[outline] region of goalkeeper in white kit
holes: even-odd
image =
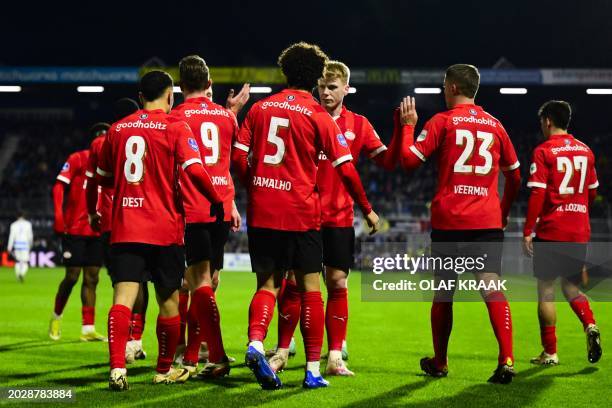
[[[33,244],[33,233],[30,221],[26,220],[24,214],[20,213],[17,220],[12,223],[10,227],[10,231],[7,249],[9,253],[11,253],[16,262],[14,267],[15,269],[16,278],[21,282],[23,282],[29,266],[30,256],[30,250]]]

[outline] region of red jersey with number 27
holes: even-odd
[[[112,200],[112,189],[107,187],[99,187],[100,192],[98,206],[98,211],[101,217],[100,225],[102,234],[111,230]],[[99,157],[102,147],[106,138],[106,135],[95,138],[91,144],[89,157],[87,165],[86,175],[89,179],[95,177],[96,170],[98,165]]]
[[[544,204],[536,230],[537,237],[547,240],[569,242],[588,242],[590,238],[589,195],[589,189],[596,189],[599,185],[595,168],[595,158],[589,147],[569,134],[563,135],[554,135],[534,149],[527,186],[531,188],[541,188],[546,190]]]
[[[294,231],[316,230],[320,228],[320,198],[316,187],[318,156],[321,151],[327,156],[333,167],[353,159],[346,139],[332,118],[307,91],[286,89],[257,103],[252,107],[243,123],[234,147],[249,153],[248,202],[247,222],[249,226],[279,230]]]
[[[70,186],[67,198],[65,198],[64,215],[65,233],[70,235],[83,236],[98,236],[99,234],[91,229],[88,221],[88,217],[86,199],[86,191],[87,181],[86,172],[89,155],[89,150],[83,150],[71,154],[66,161],[56,179]]]
[[[141,243],[164,246],[176,244],[183,245],[184,217],[179,187],[179,165],[184,169],[191,165],[201,165],[201,161],[198,146],[189,127],[185,122],[176,120],[161,110],[140,110],[111,125],[98,165],[97,173],[104,177],[114,177],[114,195],[112,217],[111,243]]]
[[[447,111],[437,114],[427,122],[410,150],[423,161],[437,152],[438,174],[438,184],[436,193],[431,205],[431,216],[432,228],[445,230],[501,229],[502,225],[501,205],[498,190],[498,178],[499,170],[508,171],[519,167],[517,156],[511,140],[500,122],[477,105],[469,104],[460,104]]]
[[[354,201],[344,186],[341,179],[325,155],[321,154],[317,175],[317,184],[319,191],[321,204],[322,227],[352,227],[354,216]],[[364,116],[351,112],[343,106],[340,115],[334,119],[342,132],[349,146],[351,153],[356,161],[363,151],[370,159],[387,150],[369,121]]]

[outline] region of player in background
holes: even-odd
[[[353,226],[354,201],[344,187],[341,179],[325,155],[321,153],[317,176],[317,183],[321,204],[321,231],[323,246],[323,260],[328,297],[325,317],[328,345],[328,360],[326,373],[332,375],[351,376],[355,374],[347,368],[342,355],[347,356],[346,339],[348,316],[348,276],[354,262],[355,233]],[[401,151],[400,138],[393,138],[394,142],[388,150],[367,118],[352,112],[344,106],[344,99],[349,91],[350,70],[344,63],[337,61],[329,61],[326,65],[324,75],[318,82],[318,92],[321,105],[333,118],[344,135],[355,161],[362,153],[386,170],[394,170]],[[269,361],[273,370],[280,371],[287,365],[292,337],[300,317],[301,301],[300,293],[291,272],[279,301],[278,336],[279,341],[276,353]]]
[[[540,326],[541,342],[544,349],[540,355],[530,361],[535,364],[551,366],[559,363],[555,333],[556,315],[554,297],[555,279],[560,278],[563,294],[582,324],[587,338],[587,360],[593,364],[600,359],[602,352],[600,341],[600,334],[587,298],[579,289],[582,269],[585,263],[590,232],[589,208],[596,197],[598,184],[594,155],[588,146],[568,133],[571,116],[571,106],[565,101],[550,101],[542,105],[538,113],[542,132],[546,140],[534,149],[527,186],[531,188],[524,230],[524,248],[527,254],[533,257],[534,276],[538,279],[538,315]]]
[[[81,150],[70,155],[63,167],[52,190],[55,212],[54,230],[62,239],[63,262],[66,268],[66,274],[59,286],[55,299],[55,304],[49,328],[49,337],[54,340],[59,340],[61,335],[61,318],[66,304],[74,286],[78,280],[82,268],[83,280],[81,289],[82,319],[81,341],[106,341],[107,338],[95,331],[95,315],[96,289],[99,278],[99,271],[103,263],[104,253],[104,248],[98,232],[93,230],[89,224],[87,216],[86,189],[88,179],[86,173],[90,150]],[[105,123],[97,123],[88,131],[92,140],[108,131],[109,125]],[[64,190],[68,186],[68,198],[64,200]]]
[[[300,321],[307,361],[303,388],[325,387],[329,384],[320,374],[319,361],[324,332],[324,308],[321,296],[319,274],[322,268],[322,244],[320,232],[320,202],[316,186],[316,177],[319,152],[323,152],[341,176],[345,186],[359,206],[374,233],[377,229],[378,217],[370,206],[352,161],[352,157],[345,138],[332,118],[317,102],[310,93],[321,77],[328,58],[317,46],[301,42],[292,45],[281,53],[278,62],[287,81],[286,89],[254,104],[243,123],[233,150],[233,159],[240,177],[248,191],[248,227],[249,249],[252,267],[257,276],[257,289],[252,299],[249,311],[248,348],[244,359],[263,389],[278,389],[282,382],[266,361],[263,343],[274,311],[276,298],[285,271],[294,269],[302,303]]]
[[[229,361],[224,349],[220,323],[220,317],[213,286],[213,281],[218,280],[219,272],[223,267],[224,247],[229,235],[230,227],[239,228],[240,217],[234,202],[234,187],[230,172],[231,148],[239,127],[233,113],[205,96],[206,90],[211,88],[212,83],[208,67],[203,59],[195,54],[183,58],[179,63],[180,85],[185,101],[171,112],[171,116],[188,124],[193,133],[205,167],[223,202],[225,218],[222,223],[218,223],[210,214],[211,203],[206,200],[185,174],[181,173],[183,204],[185,211],[185,244],[187,267],[184,283],[192,294],[187,317],[189,331],[187,344],[181,365],[188,370],[192,376],[196,374],[201,343],[205,338],[208,346],[208,361],[198,375],[199,378],[220,377],[229,374],[230,368]]]
[[[108,187],[98,186],[95,174],[98,164],[98,160],[103,143],[106,138],[106,134],[100,134],[91,144],[86,174],[88,181],[86,190],[88,206],[96,206],[100,215],[99,221],[92,225],[93,229],[101,232],[101,239],[104,246],[104,263],[110,275],[110,238],[112,203],[112,189]],[[144,330],[146,313],[148,302],[148,284],[143,283],[133,309],[131,324],[130,337],[126,347],[125,357],[128,364],[147,357],[142,345],[142,334]],[[136,101],[130,98],[121,98],[114,103],[113,109],[115,122],[137,111],[139,107]],[[100,200],[98,201],[98,189]]]
[[[181,285],[185,262],[183,242],[184,228],[184,215],[180,196],[179,165],[198,189],[212,204],[209,212],[219,221],[223,219],[223,204],[201,162],[198,146],[188,125],[169,116],[173,101],[173,85],[171,76],[162,71],[151,71],[140,79],[140,93],[143,109],[113,124],[104,143],[96,172],[100,184],[113,186],[113,203],[111,233],[111,266],[114,291],[113,304],[108,314],[110,365],[109,387],[113,390],[124,390],[128,388],[125,360],[125,350],[129,335],[132,310],[142,282],[153,280],[160,311],[157,321],[158,352],[157,373],[153,379],[154,384],[184,382],[190,377],[187,369],[176,369],[172,367],[180,330],[180,319],[178,311],[178,290]],[[95,207],[90,205],[89,213],[92,223],[99,217]]]
[[[26,219],[24,212],[19,212],[17,220],[11,223],[7,249],[9,253],[11,253],[15,260],[15,275],[19,282],[23,283],[26,274],[28,270],[30,258],[30,253],[33,243],[33,234],[31,222]]]
[[[473,102],[481,80],[478,70],[473,65],[457,64],[447,68],[444,84],[444,94],[448,111],[433,115],[413,144],[414,126],[417,120],[414,98],[405,98],[400,107],[403,143],[401,159],[402,166],[409,171],[417,168],[431,156],[437,152],[438,187],[431,206],[432,239],[432,256],[481,256],[487,254],[484,271],[474,272],[475,278],[488,284],[499,281],[504,234],[502,229],[506,224],[511,205],[518,193],[520,186],[519,163],[511,140],[500,122]],[[488,382],[507,384],[515,374],[512,341],[512,323],[509,305],[502,291],[482,290],[481,294],[486,304],[493,329],[499,345],[498,366]],[[448,375],[447,348],[452,326],[452,303],[454,291],[437,290],[434,295],[431,313],[432,335],[435,354],[433,358],[424,357],[420,362],[422,370],[428,375],[442,377]],[[454,281],[457,277],[454,271],[435,271],[436,281]],[[505,174],[504,198],[498,196],[498,175],[500,170]],[[469,254],[459,248],[472,241]]]

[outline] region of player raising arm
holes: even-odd
[[[211,215],[221,221],[223,217],[223,204],[208,175],[202,166],[198,146],[188,125],[169,116],[173,101],[173,85],[171,77],[163,71],[151,71],[142,77],[140,84],[140,95],[144,108],[113,124],[102,149],[97,170],[98,181],[103,185],[112,185],[114,195],[111,228],[111,262],[114,291],[113,304],[108,315],[110,364],[111,371],[109,385],[112,390],[124,390],[128,388],[124,354],[129,335],[131,312],[141,283],[151,279],[154,283],[160,311],[157,321],[157,332],[159,348],[157,366],[153,382],[166,384],[186,381],[190,375],[186,369],[174,369],[172,364],[180,332],[180,320],[178,310],[178,289],[181,285],[185,263],[183,242],[184,218],[180,198],[178,171],[180,166],[196,187],[211,203]],[[95,208],[89,207],[89,214],[95,214]]]
[[[590,238],[590,225],[589,208],[595,197],[598,185],[594,154],[587,145],[567,133],[571,117],[571,106],[565,101],[548,101],[539,110],[541,130],[546,140],[534,149],[527,186],[531,188],[524,230],[524,247],[528,255],[533,257],[534,276],[538,279],[538,313],[543,351],[539,356],[532,359],[532,363],[540,365],[557,365],[559,361],[556,348],[556,312],[554,300],[554,286],[556,279],[560,278],[564,296],[581,322],[587,337],[587,360],[593,364],[601,358],[600,334],[587,298],[579,289],[582,269],[586,260],[587,244]],[[531,237],[535,228],[535,238]]]

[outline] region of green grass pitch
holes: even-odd
[[[304,359],[301,338],[297,333],[298,353],[282,376],[283,390],[272,392],[261,391],[242,361],[245,349],[248,307],[255,284],[255,278],[251,273],[223,272],[218,298],[227,353],[238,359],[229,377],[213,382],[192,381],[182,385],[151,385],[157,349],[154,326],[157,309],[154,301],[150,304],[144,338],[148,358],[128,367],[131,390],[122,394],[107,390],[107,343],[80,343],[80,284],[74,290],[64,315],[61,341],[49,341],[47,330],[56,288],[63,275],[62,269],[32,269],[23,284],[16,283],[12,269],[1,268],[0,275],[0,387],[57,388],[74,388],[77,406],[184,406],[245,407],[249,406],[316,407],[336,406],[361,407],[395,406],[436,408],[449,406],[484,407],[498,406],[509,407],[544,406],[558,407],[607,406],[612,399],[612,361],[608,358],[606,346],[612,327],[609,319],[612,303],[593,303],[592,307],[602,332],[604,355],[597,365],[587,363],[585,340],[580,324],[566,303],[558,303],[558,346],[561,365],[546,369],[530,366],[529,358],[541,352],[535,303],[519,302],[512,303],[517,378],[508,386],[487,384],[486,380],[496,365],[497,347],[483,303],[456,303],[454,309],[454,328],[449,347],[449,376],[444,379],[431,379],[421,375],[418,364],[421,357],[432,353],[429,319],[429,304],[416,302],[390,303],[361,302],[358,272],[351,275],[350,314],[348,341],[350,354],[349,367],[356,372],[355,378],[329,378],[331,385],[328,389],[306,391],[301,388]],[[97,328],[104,332],[112,293],[108,277],[103,270],[98,291]],[[276,343],[276,321],[275,317],[266,344],[269,349]]]

